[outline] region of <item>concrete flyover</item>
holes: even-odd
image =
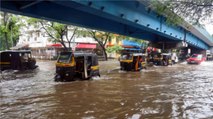
[[[202,50],[206,50],[213,46],[213,38],[204,30],[200,28],[192,26],[190,29],[187,29],[183,26],[172,26],[165,23],[165,18],[148,9],[144,3],[137,0],[127,1],[101,1],[79,0],[69,0],[65,1],[53,0],[47,0],[15,1],[6,1],[2,0],[1,3],[1,11],[9,12],[22,15],[44,19],[69,24],[90,28],[111,32],[142,39],[151,41],[152,42],[179,42],[183,41],[186,42],[191,46]]]

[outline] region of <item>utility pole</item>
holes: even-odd
[[[14,45],[12,35],[13,35],[12,30],[12,25],[10,29],[11,31],[11,36],[12,48]]]

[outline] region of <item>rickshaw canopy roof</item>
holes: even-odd
[[[65,54],[70,53],[73,54],[71,53],[75,54],[74,55],[74,57],[83,56],[96,56],[96,54],[88,52],[74,52],[74,53],[73,52],[69,51],[70,52],[62,52],[59,54]]]
[[[7,53],[31,53],[31,51],[29,50],[8,50],[6,51],[1,51],[0,54]]]
[[[171,55],[171,53],[163,53],[160,55]]]

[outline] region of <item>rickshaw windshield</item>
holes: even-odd
[[[170,58],[170,55],[161,55],[165,58]]]
[[[58,62],[61,63],[68,63],[70,61],[72,54],[70,53],[64,53],[60,54],[60,55],[58,59]]]
[[[124,54],[122,55],[121,55],[120,59],[123,60],[131,60],[132,58],[132,54]]]

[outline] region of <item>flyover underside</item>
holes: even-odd
[[[99,30],[111,32],[142,39],[147,40],[154,42],[172,42],[183,41],[184,36],[182,30],[175,31],[174,28],[170,28],[164,23],[160,24],[160,21],[158,21],[154,18],[151,17],[149,18],[143,15],[145,20],[141,24],[136,22],[142,19],[137,19],[132,21],[128,18],[122,18],[122,14],[119,16],[115,16],[114,11],[107,10],[103,11],[104,7],[98,10],[86,4],[91,2],[86,1],[83,4],[79,2],[73,1],[60,2],[58,1],[35,1],[31,2],[27,1],[23,2],[16,1],[10,2],[12,1],[3,1],[1,10],[7,12],[11,12],[17,14],[34,17],[47,20],[61,22],[61,23],[70,24]],[[205,49],[209,46],[202,41],[189,35],[188,36],[188,40],[186,37],[186,41],[199,48]],[[137,16],[130,12],[127,14],[131,17]],[[104,3],[110,6],[113,3]],[[149,25],[155,26],[157,27],[149,27]],[[98,2],[98,5],[101,4],[101,2]],[[156,25],[152,25],[152,23],[155,24]]]
[[[153,41],[157,39],[157,34],[151,32],[144,28],[141,29],[132,27],[129,25],[110,20],[111,19],[106,19],[100,16],[84,12],[85,11],[76,10],[76,9],[60,5],[46,1],[45,1],[24,9],[18,9],[15,4],[9,3],[11,2],[5,3],[6,7],[2,10],[7,12],[11,12],[17,14],[34,17],[41,19],[45,19],[47,20],[54,21],[62,23],[75,25],[99,30],[111,32],[120,34],[128,36],[135,37],[148,40]],[[77,6],[74,2],[72,6]]]

